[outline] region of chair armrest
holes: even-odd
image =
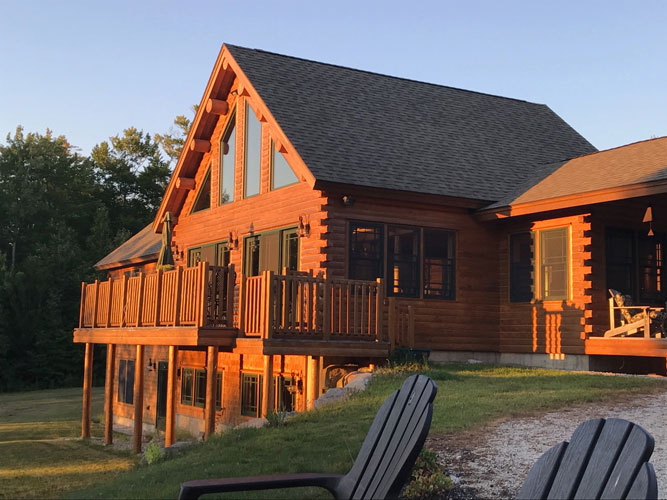
[[[206,480],[195,480],[182,483],[178,500],[196,500],[201,495],[211,493],[258,490],[283,488],[315,486],[325,488],[333,493],[343,475],[333,474],[304,473],[298,474],[253,476],[237,478],[225,478]]]

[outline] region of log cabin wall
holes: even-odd
[[[497,245],[497,233],[494,225],[477,222],[469,209],[439,206],[431,203],[418,203],[412,200],[402,200],[400,193],[394,192],[381,198],[357,193],[352,206],[345,206],[342,201],[343,193],[329,193],[329,203],[327,207],[325,260],[322,264],[329,278],[347,278],[349,259],[349,221],[371,222],[455,231],[456,236],[455,265],[455,300],[447,300],[432,298],[396,298],[397,303],[414,305],[415,314],[415,347],[437,350],[498,351],[498,272],[494,256]],[[385,329],[387,325],[387,315],[385,311]],[[386,274],[386,250],[384,268]]]
[[[593,245],[591,217],[589,213],[574,213],[561,211],[530,218],[524,217],[502,223],[503,233],[500,238],[498,255],[500,302],[500,353],[537,353],[558,356],[566,354],[584,354],[584,344],[581,333],[593,331],[589,320],[593,316],[591,290]],[[532,232],[534,241],[541,230],[569,227],[569,291],[567,300],[547,300],[535,299],[536,258],[533,254],[533,300],[524,302],[510,302],[510,236],[517,233]]]
[[[271,140],[269,127],[262,125],[260,188],[260,194],[244,199],[244,133],[246,122],[246,111],[245,98],[230,94],[228,100],[230,112],[220,117],[211,138],[210,152],[204,155],[195,176],[195,188],[188,193],[173,230],[173,241],[177,250],[174,255],[177,265],[187,265],[188,249],[214,242],[228,241],[231,233],[238,242],[238,248],[231,247],[230,263],[234,264],[238,278],[243,270],[242,263],[245,237],[273,230],[297,227],[300,219],[310,227],[309,235],[299,238],[299,270],[318,272],[324,257],[320,249],[325,245],[321,222],[325,215],[326,198],[319,190],[314,190],[302,179],[293,184],[271,191]],[[236,139],[234,201],[219,205],[220,140],[227,127],[229,119],[236,114]],[[211,208],[193,213],[192,208],[210,166],[211,172]]]
[[[216,409],[215,416],[216,426],[235,426],[254,417],[244,416],[241,412],[242,374],[262,374],[264,365],[263,356],[258,354],[242,354],[219,352],[217,368],[222,374],[221,409]],[[204,407],[186,403],[182,396],[183,369],[204,370],[206,366],[206,351],[180,349],[176,360],[177,376],[175,383],[175,398],[176,427],[196,435],[204,431]],[[156,366],[152,369],[144,368],[144,399],[143,422],[145,431],[153,432],[157,419],[158,363],[167,362],[168,348],[164,346],[145,346],[144,363],[148,364],[150,359]],[[135,361],[136,349],[134,345],[117,345],[114,372],[114,420],[116,425],[132,426],[134,404],[123,403],[119,395],[119,369],[122,361]],[[276,356],[274,358],[274,374],[297,379],[305,383],[306,373],[306,360],[304,356]],[[295,408],[299,411],[305,411],[305,392],[295,394]]]

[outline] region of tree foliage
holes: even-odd
[[[82,345],[72,343],[72,332],[78,321],[81,282],[95,279],[94,264],[117,246],[150,222],[159,205],[170,176],[169,161],[164,159],[158,142],[149,134],[132,127],[96,146],[89,158],[76,153],[64,137],[55,137],[49,130],[44,134],[26,133],[19,126],[13,136],[8,134],[5,145],[0,143],[0,280],[0,372],[0,391],[70,385],[80,382],[82,374]],[[103,371],[105,364],[97,359],[95,367]]]

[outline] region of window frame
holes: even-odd
[[[118,372],[118,380],[116,396],[117,401],[124,404],[133,405],[135,369],[136,364],[134,359],[119,359]],[[127,377],[129,373],[131,373],[131,377]],[[131,365],[131,372],[130,371],[130,363]]]
[[[570,300],[571,294],[571,257],[571,242],[570,225],[541,229],[536,232],[536,239],[537,247],[534,252],[537,255],[536,264],[537,269],[535,274],[539,280],[539,298],[543,301],[565,301]],[[560,232],[564,234],[565,238],[565,268],[564,272],[565,278],[565,295],[553,294],[547,294],[545,290],[546,283],[545,270],[546,265],[544,261],[545,257],[544,240],[545,235],[551,233]]]
[[[215,247],[214,254],[215,252],[215,264],[209,264],[218,266],[227,265],[231,262],[231,249],[228,241],[226,239],[188,248],[187,253],[187,266],[191,267],[195,266],[202,261],[202,257],[205,249],[211,247]],[[227,264],[220,264],[220,255],[219,250],[223,248],[223,255],[226,255]],[[194,263],[194,256],[199,254],[199,260]]]
[[[180,375],[181,381],[179,402],[181,406],[184,406],[204,409],[206,398],[207,372],[206,368],[197,368],[189,366],[180,368]],[[218,369],[216,372],[216,381],[215,404],[216,410],[221,410],[224,380],[224,369]],[[189,394],[190,394],[189,401],[184,400],[184,390],[187,372],[191,375],[190,380],[191,380]],[[203,386],[203,402],[198,396],[198,392]]]
[[[212,166],[210,163],[205,175],[190,211],[190,215],[197,213],[203,212],[211,208],[211,203],[212,199],[211,194],[211,174]],[[197,206],[201,197],[205,190],[205,188],[208,183],[208,190],[209,202],[207,207],[197,209]]]
[[[386,231],[386,266],[385,275],[387,278],[387,296],[415,298],[419,298],[423,290],[424,278],[421,271],[424,260],[424,256],[422,251],[423,245],[423,232],[421,227],[401,225],[387,224]],[[416,242],[416,253],[411,255],[416,258],[414,262],[406,262],[411,268],[414,276],[413,291],[395,291],[396,288],[402,289],[411,288],[405,284],[401,285],[400,275],[398,282],[394,278],[394,272],[397,264],[407,264],[404,262],[400,262],[400,257],[397,262],[396,255],[400,256],[404,254],[394,252],[390,247],[389,241],[392,236],[392,230],[407,230],[412,233],[413,241],[413,246]]]
[[[535,257],[535,232],[529,231],[520,232],[509,234],[508,239],[508,279],[508,299],[510,303],[527,303],[533,301],[535,296],[535,268],[537,264]],[[527,237],[530,241],[530,249],[528,263],[520,262],[515,262],[513,258],[514,254],[513,238]],[[521,274],[526,272],[527,269],[529,275],[527,284],[521,281],[525,277]],[[520,290],[527,286],[528,290]]]
[[[422,246],[423,250],[421,259],[421,263],[423,268],[421,279],[421,297],[425,299],[456,301],[457,291],[457,240],[458,240],[456,231],[449,229],[422,227]],[[452,255],[440,258],[444,261],[442,265],[443,271],[443,292],[439,294],[426,293],[426,281],[427,266],[429,267],[434,264],[427,264],[426,237],[426,232],[436,232],[441,233],[441,236],[446,235],[446,247],[452,246]],[[444,276],[449,277],[449,281],[445,279]],[[444,271],[448,268],[448,272]]]
[[[230,115],[219,143],[219,165],[218,188],[218,207],[233,202],[235,197],[235,184],[236,170],[237,148],[236,149],[237,138],[236,133],[238,128],[236,119],[237,115],[236,110],[235,106]],[[231,152],[233,147],[234,155],[234,161],[231,162],[232,168],[232,177],[231,196],[228,201],[223,201],[223,190],[224,186],[223,182],[224,176],[224,168],[225,164],[224,157],[224,145],[226,142],[229,146]],[[234,144],[232,145],[229,141],[229,136],[234,132]]]
[[[276,148],[275,141],[271,139],[270,144],[270,190],[272,191],[293,185],[298,183],[299,179],[296,173],[292,168],[284,154]],[[276,155],[281,155],[285,161],[285,163],[291,171],[294,176],[294,181],[290,183],[279,186],[275,186],[275,161]]]
[[[354,231],[358,229],[377,229],[379,236],[379,256],[376,257],[375,270],[378,278],[384,278],[386,249],[386,237],[385,224],[368,221],[355,221],[349,221],[347,236],[348,234],[348,247],[347,251],[348,261],[348,271],[347,275],[349,279],[364,279],[357,276],[353,276],[353,266],[360,261],[371,261],[371,259],[354,256],[354,247],[353,243]]]
[[[263,141],[262,132],[263,127],[254,110],[250,105],[249,100],[245,100],[245,110],[243,150],[243,199],[247,199],[261,194],[262,146]],[[259,126],[259,142],[258,146],[259,150],[258,159],[258,164],[253,166],[258,170],[257,174],[258,178],[257,187],[257,192],[252,194],[248,194],[248,173],[249,169],[248,160],[249,128],[251,120],[249,118],[252,112],[252,119],[256,120]]]

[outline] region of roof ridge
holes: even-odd
[[[332,67],[383,77],[442,88],[471,93],[480,95],[502,99],[524,103],[536,106],[548,107],[548,105],[541,103],[537,103],[521,99],[499,95],[484,92],[445,85],[392,75],[362,69],[354,68],[347,66],[319,61],[302,57],[287,55],[261,49],[244,47],[239,45],[224,43],[225,46],[245,50],[249,50],[286,58]]]
[[[659,137],[654,137],[640,140],[630,143],[612,147],[607,149],[589,153],[584,154],[571,158],[567,161],[575,160],[589,156],[604,153],[611,152],[615,150],[629,147],[644,143],[655,141],[662,139],[667,139],[667,136],[661,136]]]

